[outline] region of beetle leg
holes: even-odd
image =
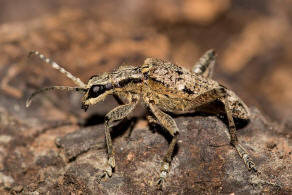
[[[135,95],[128,104],[122,105],[119,106],[110,111],[105,117],[105,136],[107,148],[108,158],[108,167],[105,171],[100,177],[99,175],[99,181],[102,177],[107,176],[111,177],[112,173],[112,170],[115,166],[115,162],[114,151],[112,143],[111,135],[110,134],[110,128],[114,126],[114,122],[124,119],[126,117],[133,111],[137,104],[139,99],[139,95]]]
[[[153,116],[151,115],[147,115],[146,117],[150,125],[151,124],[160,124],[158,120]]]
[[[230,140],[230,144],[233,145],[236,149],[238,153],[243,160],[246,166],[249,170],[254,170],[252,171],[257,172],[257,168],[256,168],[255,164],[249,154],[239,142],[236,133],[236,128],[234,122],[229,104],[229,102],[226,95],[221,100],[224,104],[226,113],[228,120],[229,126]]]
[[[161,166],[160,172],[160,176],[158,182],[159,187],[162,188],[170,168],[171,161],[175,146],[176,145],[179,132],[179,130],[176,123],[172,117],[167,114],[163,112],[152,103],[149,103],[149,107],[154,115],[158,121],[155,122],[159,122],[173,137],[171,142],[169,146],[166,154],[163,159],[163,162]]]
[[[240,145],[236,134],[236,129],[232,114],[231,108],[229,102],[226,89],[223,87],[219,87],[212,89],[198,96],[192,101],[195,107],[211,102],[217,99],[219,99],[224,104],[225,110],[228,120],[229,131],[230,139],[230,144],[234,146],[236,149],[238,153],[243,160],[248,169],[257,172],[257,170],[255,164],[252,160],[248,153],[244,148],[244,147]]]
[[[216,55],[214,50],[210,49],[212,50],[209,50],[201,57],[200,58],[193,67],[192,70],[195,74],[197,74],[201,75],[206,78],[211,78],[213,74],[213,71],[215,62],[216,58],[215,60]]]
[[[241,144],[240,146],[236,133],[236,129],[232,114],[231,108],[229,102],[226,89],[223,87],[218,87],[213,89],[212,89],[198,96],[193,100],[193,105],[194,103],[195,107],[198,106],[214,101],[214,100],[219,99],[224,104],[225,110],[228,120],[229,131],[230,137],[230,144],[234,146],[236,149],[238,153],[243,160],[248,169],[257,172],[257,170],[255,164],[252,160],[248,153],[244,148]]]

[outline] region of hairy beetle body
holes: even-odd
[[[112,170],[115,166],[114,150],[109,129],[114,126],[114,122],[126,118],[134,109],[141,100],[150,111],[152,115],[149,119],[165,128],[173,137],[165,156],[164,156],[158,183],[162,186],[169,171],[174,148],[177,142],[179,130],[175,121],[168,113],[180,114],[197,112],[198,111],[216,114],[222,114],[226,116],[228,120],[230,142],[235,148],[249,170],[257,171],[255,165],[247,152],[240,144],[237,137],[234,119],[249,120],[249,112],[248,108],[245,104],[235,93],[211,79],[215,62],[215,52],[211,50],[205,53],[194,66],[191,71],[168,62],[151,58],[147,58],[142,66],[123,66],[114,72],[97,75],[92,76],[86,84],[57,64],[38,52],[30,52],[36,55],[56,69],[63,73],[77,85],[77,87],[55,86],[41,89],[30,96],[27,102],[27,107],[34,96],[45,91],[54,89],[61,90],[73,90],[82,92],[84,94],[81,100],[82,109],[87,110],[89,106],[94,105],[102,101],[109,95],[115,95],[119,98],[125,101],[124,104],[117,107],[110,111],[105,117],[105,134],[108,157],[108,167],[100,177],[108,176],[112,176]]]

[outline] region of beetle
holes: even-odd
[[[167,61],[151,58],[147,58],[141,66],[122,66],[112,72],[92,76],[86,84],[59,65],[42,54],[36,51],[30,52],[30,55],[35,55],[65,75],[75,83],[78,87],[60,86],[54,86],[41,89],[35,92],[28,98],[26,106],[29,106],[33,97],[48,90],[74,90],[84,93],[81,102],[81,108],[86,111],[88,107],[96,104],[102,101],[109,95],[115,95],[120,98],[126,100],[126,104],[118,106],[105,115],[105,136],[108,158],[108,165],[106,169],[100,177],[101,178],[106,176],[111,177],[113,168],[116,166],[113,146],[110,132],[110,128],[114,126],[114,122],[119,121],[127,117],[134,109],[139,102],[143,102],[153,115],[149,118],[150,122],[154,122],[160,125],[168,131],[172,138],[166,154],[163,159],[158,184],[163,185],[169,171],[174,149],[178,139],[179,130],[175,121],[168,113],[180,114],[191,113],[202,111],[210,113],[226,114],[230,138],[230,144],[235,148],[249,170],[257,171],[255,164],[248,153],[238,141],[234,119],[238,119],[248,121],[250,113],[248,108],[244,102],[232,91],[228,89],[211,78],[214,67],[216,55],[214,50],[209,50],[203,55],[193,67],[191,71]],[[221,107],[216,107],[216,103],[221,103]]]

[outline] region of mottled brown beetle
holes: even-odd
[[[212,74],[215,61],[215,51],[209,50],[200,58],[191,71],[171,63],[156,59],[147,58],[142,66],[137,67],[133,66],[122,66],[117,70],[111,73],[106,73],[99,75],[93,75],[85,85],[80,79],[75,77],[63,68],[35,50],[30,53],[38,56],[47,63],[64,74],[75,83],[79,87],[55,86],[41,89],[33,93],[27,100],[27,107],[29,106],[33,97],[38,94],[50,90],[74,90],[83,92],[84,95],[81,101],[82,105],[82,109],[87,110],[90,105],[94,105],[104,100],[106,96],[112,94],[122,99],[127,100],[127,103],[119,106],[110,111],[105,117],[105,134],[108,157],[108,167],[100,178],[112,175],[112,170],[115,166],[115,159],[110,130],[115,121],[119,121],[123,119],[132,112],[141,99],[148,109],[152,112],[153,116],[148,118],[152,121],[159,124],[167,130],[173,137],[162,163],[160,175],[158,183],[162,186],[166,178],[169,171],[173,152],[178,138],[179,130],[176,123],[172,117],[164,112],[179,114],[190,113],[200,111],[212,113],[226,114],[228,121],[230,138],[230,142],[235,148],[249,170],[257,171],[254,163],[247,152],[239,143],[236,133],[234,119],[249,120],[249,112],[248,108],[240,98],[233,92],[211,79]],[[223,104],[222,108],[209,109],[217,102]]]

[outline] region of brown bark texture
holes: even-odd
[[[228,0],[212,1],[205,0],[149,1],[120,0],[118,6],[116,1],[46,0],[42,1],[32,0],[14,2],[6,0],[1,0],[0,5],[0,194],[195,194],[292,194],[292,119],[291,88],[292,78],[291,15],[292,3],[279,1],[232,1]],[[26,98],[38,88],[54,85],[64,85],[73,86],[72,82],[35,57],[28,59],[27,55],[30,50],[37,50],[54,60],[85,82],[93,75],[108,71],[113,71],[122,64],[141,65],[146,57],[160,58],[190,68],[201,55],[210,48],[217,50],[218,55],[214,79],[234,90],[251,108],[250,124],[238,130],[238,137],[243,146],[248,150],[261,173],[257,175],[249,172],[226,136],[227,126],[220,117],[199,114],[174,116],[180,130],[179,139],[173,159],[170,172],[163,190],[157,190],[156,181],[159,175],[160,167],[171,137],[159,126],[149,126],[145,118],[145,108],[141,105],[122,123],[113,128],[112,133],[116,157],[116,168],[111,178],[105,178],[98,184],[97,177],[105,167],[107,159],[104,138],[104,115],[118,105],[112,97],[97,105],[92,107],[85,113],[80,108],[80,95],[72,92],[50,92],[39,96],[34,99],[30,108],[25,108]],[[128,138],[133,123],[133,131]]]

